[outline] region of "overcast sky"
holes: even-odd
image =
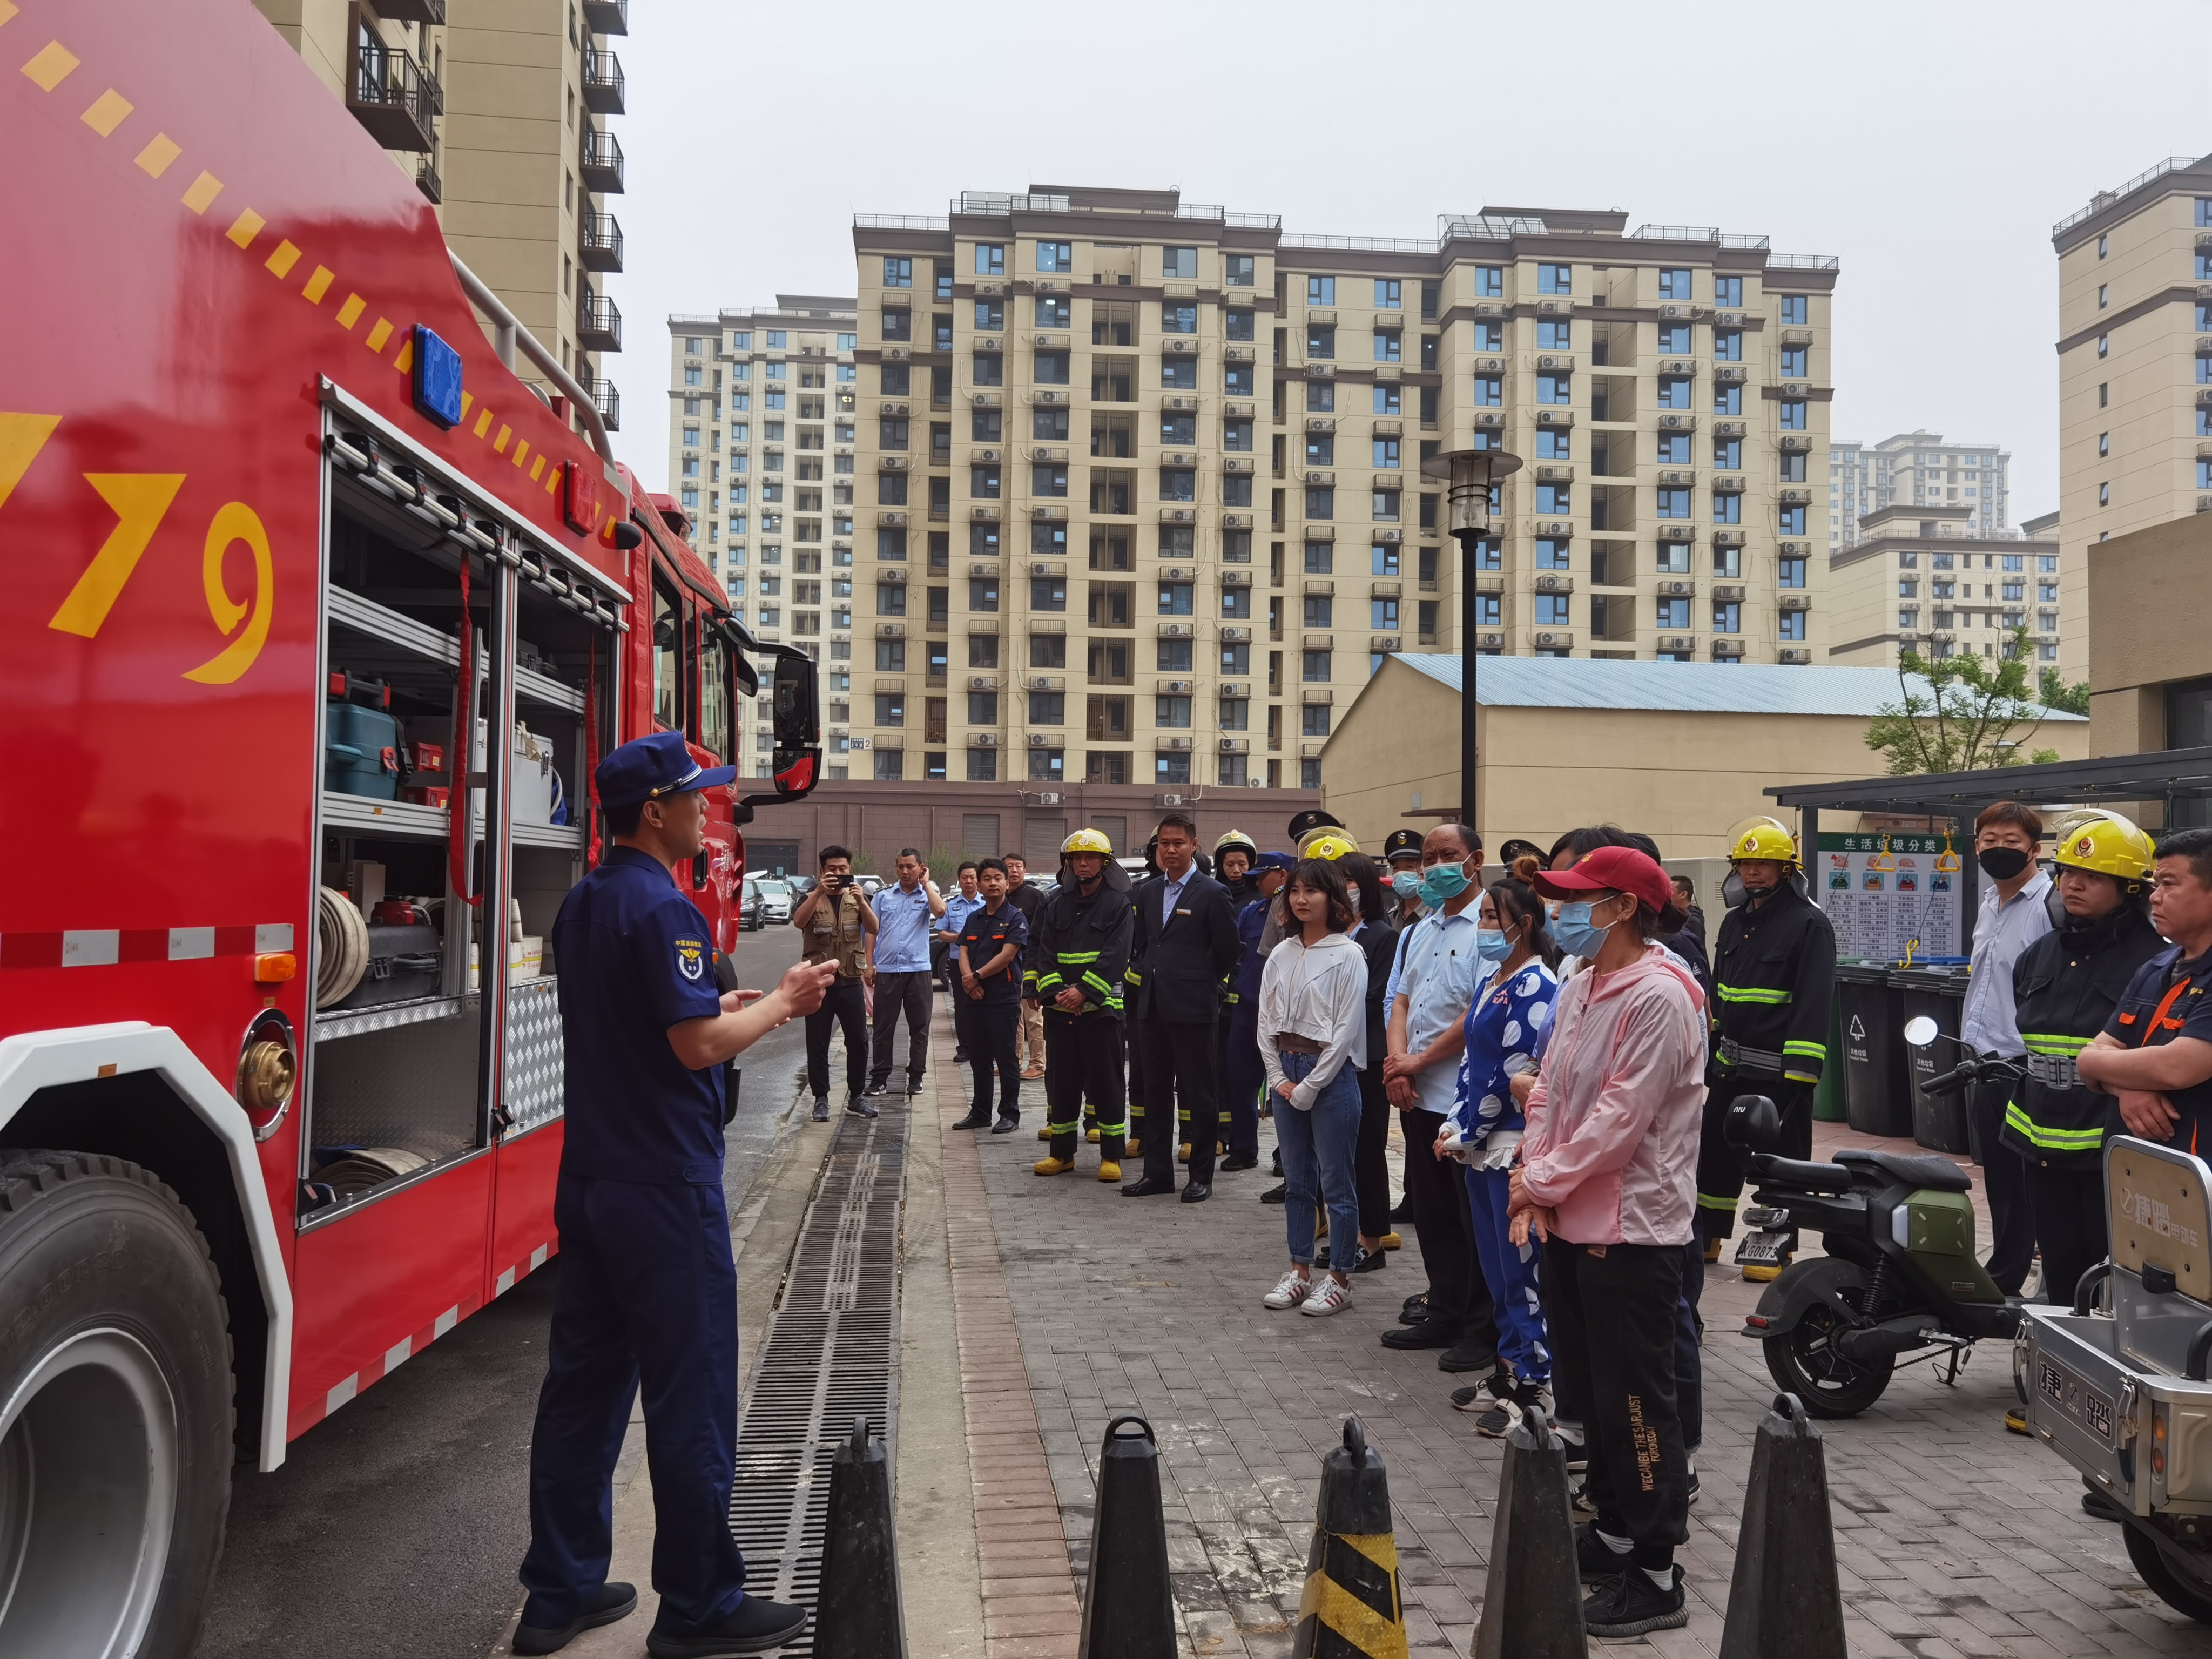
[[[2013,452],[2011,523],[2057,506],[2055,222],[2168,155],[2212,149],[2203,112],[2203,3],[2009,0],[2002,3],[1650,6],[1588,0],[1570,6],[1124,0],[1120,5],[737,3],[734,0],[634,0],[623,57],[631,112],[614,124],[627,156],[629,194],[612,203],[627,237],[629,271],[611,280],[629,349],[607,365],[632,415],[623,452],[656,489],[665,483],[666,316],[771,302],[776,292],[853,293],[854,211],[940,214],[960,189],[1021,191],[1031,183],[1180,186],[1186,199],[1281,215],[1285,230],[1433,238],[1437,214],[1494,205],[1620,208],[1636,222],[1700,224],[1771,237],[1774,252],[1841,256],[1835,308],[1833,436],[1869,441],[1918,428]]]

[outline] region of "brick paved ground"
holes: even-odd
[[[972,1158],[947,1156],[948,1209],[976,1204],[975,1220],[956,1243],[956,1291],[979,1505],[997,1480],[1044,1565],[1037,1607],[1040,1641],[1030,1647],[1015,1595],[985,1600],[994,1656],[1073,1654],[1057,1534],[1035,1535],[1040,1444],[1079,1586],[1086,1559],[1098,1441],[1110,1416],[1133,1407],[1150,1417],[1163,1448],[1171,1569],[1192,1655],[1289,1654],[1323,1455],[1355,1412],[1389,1463],[1413,1653],[1423,1659],[1469,1654],[1481,1595],[1501,1449],[1448,1402],[1453,1383],[1426,1353],[1392,1353],[1375,1339],[1421,1281],[1411,1238],[1384,1272],[1358,1280],[1355,1307],[1327,1322],[1260,1307],[1284,1260],[1281,1210],[1257,1203],[1267,1168],[1221,1178],[1209,1204],[1127,1199],[1095,1180],[1095,1147],[1073,1176],[1036,1178],[1042,1085],[1026,1084],[1023,1133],[976,1137]],[[2055,1455],[2000,1426],[2011,1392],[2008,1348],[1985,1346],[1948,1389],[1923,1365],[1905,1370],[1869,1413],[1825,1431],[1850,1644],[1855,1656],[2033,1656],[2170,1653],[2212,1656],[2212,1632],[2167,1611],[2135,1577],[2116,1528],[2081,1515],[2078,1480]],[[1643,1644],[1672,1656],[1717,1654],[1753,1429],[1773,1390],[1756,1345],[1732,1334],[1757,1297],[1731,1268],[1711,1269],[1702,1490],[1683,1559],[1692,1596],[1690,1626]],[[990,1553],[1000,1526],[986,1522],[984,1578],[1018,1580],[1020,1571]],[[1009,1320],[1029,1386],[1025,1395],[1006,1387]],[[1816,1157],[1863,1139],[1821,1125]],[[947,1088],[937,1098],[945,1122],[965,1108]]]

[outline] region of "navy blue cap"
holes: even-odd
[[[1275,851],[1261,853],[1255,861],[1252,872],[1254,876],[1270,871],[1291,872],[1296,868],[1297,861],[1291,854]]]
[[[600,803],[603,807],[622,806],[700,790],[733,781],[737,769],[732,765],[702,769],[690,756],[682,732],[660,732],[620,744],[601,761],[595,774]]]

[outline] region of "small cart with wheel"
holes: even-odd
[[[2070,1308],[2030,1306],[2021,1328],[2018,1361],[2031,1431],[2078,1469],[2122,1520],[2130,1558],[2146,1584],[2172,1608],[2212,1624],[2212,1170],[2202,1158],[2131,1137],[2115,1137],[2105,1151],[2111,1256],[2085,1276]]]

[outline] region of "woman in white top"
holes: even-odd
[[[1298,933],[1285,937],[1267,957],[1260,993],[1258,1032],[1286,1183],[1285,1212],[1291,1267],[1263,1303],[1273,1309],[1300,1308],[1307,1315],[1328,1316],[1349,1304],[1348,1259],[1316,1283],[1313,1278],[1316,1188],[1329,1211],[1331,1237],[1347,1255],[1358,1234],[1355,1155],[1362,1111],[1356,1071],[1366,1064],[1365,954],[1346,933],[1357,916],[1345,878],[1332,863],[1312,859],[1299,865],[1285,891]]]

